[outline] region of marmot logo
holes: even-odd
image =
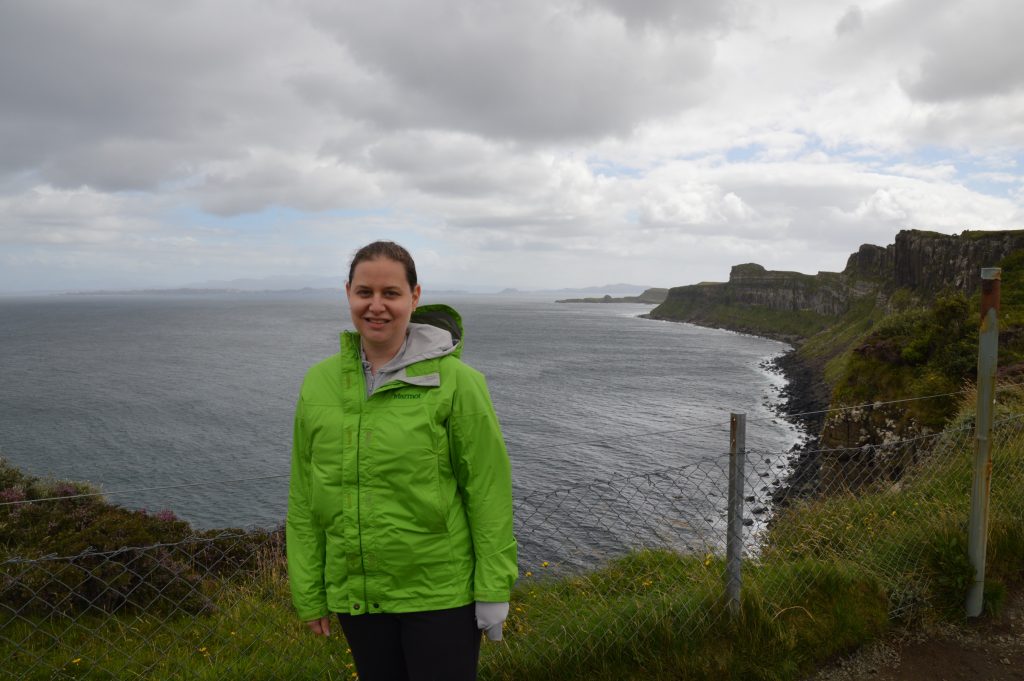
[[[420,399],[423,394],[419,392],[409,392],[403,393],[397,392],[392,394],[392,399]]]

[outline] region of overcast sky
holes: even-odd
[[[563,287],[623,282],[663,286],[727,279],[732,264],[757,262],[771,269],[836,272],[861,243],[889,244],[904,227],[940,231],[1024,228],[1024,3],[1019,0],[784,0],[769,3],[752,0],[243,0],[107,1],[11,0],[0,3],[0,291],[166,286],[237,277],[336,276],[341,284],[352,252],[370,239],[391,238],[411,248],[426,286]]]

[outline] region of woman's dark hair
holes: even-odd
[[[417,274],[413,258],[405,248],[395,242],[382,240],[373,242],[364,246],[357,251],[351,262],[349,271],[348,282],[352,281],[356,266],[362,262],[385,258],[398,262],[404,267],[407,280],[411,290],[417,286]]]

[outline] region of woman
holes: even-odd
[[[362,681],[401,679],[475,679],[481,628],[494,640],[500,640],[512,584],[517,577],[516,542],[513,536],[510,468],[505,446],[483,376],[458,359],[462,346],[461,318],[450,307],[434,305],[417,309],[420,293],[414,262],[406,250],[393,242],[377,241],[360,249],[351,262],[346,290],[355,331],[341,334],[341,352],[313,366],[306,375],[296,410],[287,527],[287,552],[291,590],[298,615],[315,634],[330,636],[329,613],[337,613]]]

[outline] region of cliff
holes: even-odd
[[[894,287],[909,289],[924,296],[949,287],[972,295],[980,285],[979,270],[984,267],[993,267],[1010,254],[1024,247],[1024,230],[1004,231],[965,231],[958,235],[946,235],[915,230],[906,230],[898,233],[891,249],[891,262],[886,262],[885,269],[890,273]]]
[[[899,290],[917,299],[928,300],[943,290],[956,290],[971,296],[979,286],[981,268],[993,266],[1012,252],[1024,248],[1024,230],[995,232],[965,231],[959,235],[947,235],[917,230],[905,230],[898,233],[893,244],[884,247],[866,244],[850,255],[843,272],[820,272],[814,275],[782,271],[771,271],[753,263],[733,266],[728,282],[699,284],[670,288],[664,303],[651,311],[651,317],[733,329],[797,343],[823,330],[853,309],[860,302],[874,298],[886,301]]]

